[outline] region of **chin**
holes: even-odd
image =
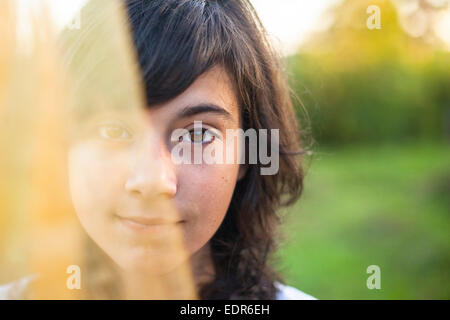
[[[112,257],[115,262],[123,271],[128,272],[147,274],[155,276],[167,274],[173,271],[188,261],[185,254],[181,255],[179,251],[167,252],[149,252],[143,249],[134,249],[118,256],[114,255]]]

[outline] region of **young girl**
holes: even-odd
[[[87,283],[92,297],[133,298],[157,298],[149,288],[162,281],[170,282],[179,268],[186,263],[191,266],[195,288],[200,299],[315,299],[301,291],[283,284],[270,259],[276,248],[280,218],[277,212],[281,207],[290,205],[298,199],[302,191],[303,173],[299,157],[303,154],[300,143],[299,130],[280,61],[268,42],[264,29],[250,3],[245,0],[125,0],[126,7],[145,91],[146,108],[137,112],[109,111],[91,119],[94,134],[76,140],[69,149],[68,164],[72,200],[78,217],[91,242],[91,258],[112,267],[120,282],[120,289],[113,283],[102,287],[102,294],[98,286]],[[245,162],[229,161],[225,163],[176,163],[173,150],[179,143],[190,149],[219,145],[217,150],[231,151],[237,160],[241,149],[245,154]],[[239,140],[238,145],[228,144],[234,137],[227,136],[227,130],[247,132],[252,129],[259,134],[256,139]],[[271,159],[279,158],[274,174],[262,174],[262,169],[269,165],[260,158],[265,147],[272,152]],[[182,253],[165,244],[170,239],[181,239],[184,249]],[[91,276],[95,269],[92,261],[82,273]],[[178,129],[186,130],[173,141],[173,132]],[[249,161],[256,151],[257,161]],[[22,284],[17,283],[14,290],[20,290]]]

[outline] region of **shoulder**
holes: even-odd
[[[275,286],[277,290],[276,300],[317,300],[316,298],[301,291],[293,287],[282,284],[278,282],[275,282]]]
[[[0,286],[0,300],[22,300],[26,298],[27,294],[27,290],[31,281],[37,277],[34,275],[29,276],[25,277],[13,282],[8,283]]]

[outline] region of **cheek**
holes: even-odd
[[[190,207],[195,208],[195,214],[189,220],[189,228],[185,233],[186,243],[189,251],[193,253],[199,249],[209,241],[220,226],[225,216],[233,194],[236,183],[239,165],[207,165],[197,166],[193,165],[187,166],[183,169],[183,175],[179,177],[180,188],[182,199],[177,199],[182,202],[189,203]]]
[[[82,223],[88,219],[93,221],[109,211],[120,190],[121,183],[120,182],[121,171],[119,166],[107,159],[94,149],[87,146],[79,146],[71,148],[68,157],[70,188],[71,194],[74,207]]]

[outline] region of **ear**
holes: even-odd
[[[239,181],[243,178],[244,178],[247,172],[248,168],[248,164],[241,164],[239,168],[238,177],[237,181]]]

